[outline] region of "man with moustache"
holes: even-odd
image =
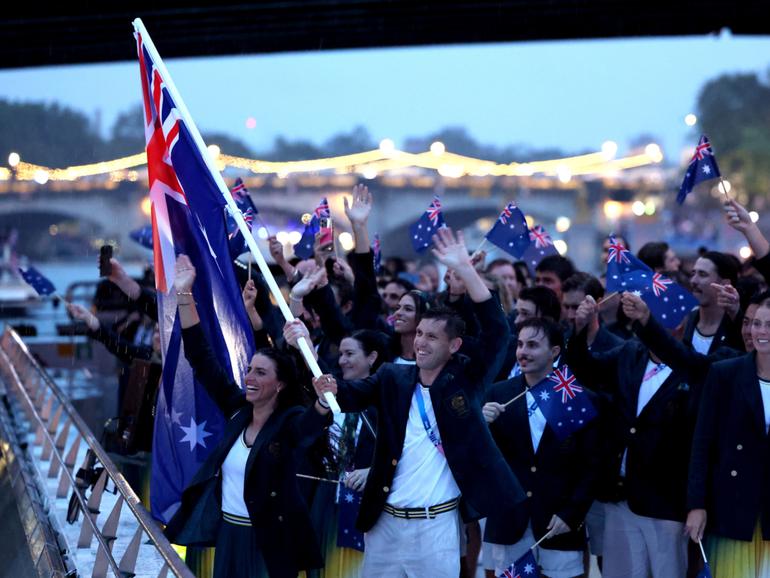
[[[593,500],[597,469],[598,454],[595,450],[597,434],[595,423],[591,423],[561,441],[547,424],[534,396],[529,390],[548,376],[563,347],[563,336],[557,324],[547,318],[532,318],[518,324],[517,357],[522,373],[514,378],[492,385],[482,410],[495,440],[510,466],[526,491],[527,499],[512,510],[499,509],[487,518],[485,537],[490,553],[487,563],[494,566],[496,576],[525,553],[544,535],[550,536],[534,551],[543,575],[550,578],[572,578],[584,574],[583,552],[587,537],[582,523]],[[506,406],[506,403],[526,391],[526,395]]]

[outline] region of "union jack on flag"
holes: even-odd
[[[608,263],[614,261],[619,264],[622,263],[630,263],[630,260],[628,256],[629,251],[622,243],[618,242],[614,235],[609,235],[610,243],[608,253]]]
[[[713,150],[707,137],[702,135],[687,168],[685,176],[677,196],[677,203],[682,204],[687,196],[698,183],[721,176]]]
[[[579,383],[566,365],[554,371],[531,389],[530,391],[547,422],[559,439],[563,440],[586,425],[597,415],[597,411],[592,402],[588,393]]]
[[[556,384],[553,389],[557,394],[560,390],[562,394],[562,403],[567,403],[567,401],[575,398],[576,394],[582,392],[583,388],[577,383],[575,376],[570,374],[569,367],[565,366],[561,369],[555,369],[552,374],[548,376],[549,380]]]
[[[656,297],[660,297],[660,295],[668,289],[668,285],[670,285],[674,282],[660,273],[654,273],[652,280],[652,289]]]
[[[427,211],[428,218],[434,227],[437,227],[439,217],[441,213],[441,207],[440,198],[435,194],[433,200]]]
[[[535,225],[530,231],[530,238],[534,243],[536,248],[542,248],[553,245],[553,242],[550,236],[545,230],[542,225]]]

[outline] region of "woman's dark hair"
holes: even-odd
[[[366,329],[360,329],[345,336],[355,340],[359,343],[365,355],[369,355],[373,352],[377,352],[377,356],[372,367],[372,374],[386,361],[389,354],[389,348],[387,336],[378,331]]]
[[[430,307],[430,303],[427,294],[419,290],[413,289],[405,294],[405,296],[411,296],[415,305],[416,319],[416,323],[418,324],[426,312]]]
[[[275,367],[276,375],[277,380],[283,384],[278,396],[278,408],[282,409],[297,405],[304,405],[304,396],[300,387],[297,369],[293,358],[288,354],[273,348],[262,348],[256,351],[255,355],[261,355],[272,360]]]

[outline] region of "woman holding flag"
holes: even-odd
[[[192,291],[196,271],[188,257],[181,254],[177,260],[174,284],[185,351],[196,377],[229,420],[222,437],[183,494],[181,506],[165,529],[170,541],[183,545],[216,546],[214,577],[295,577],[300,570],[321,567],[323,563],[307,510],[297,485],[295,449],[309,446],[321,433],[330,420],[330,410],[322,398],[324,391],[335,391],[334,382],[321,382],[316,389],[318,400],[305,410],[301,405],[302,393],[296,382],[296,369],[291,358],[273,349],[261,349],[253,356],[241,389],[218,364],[208,344],[200,324]]]
[[[770,576],[770,409],[770,299],[766,299],[758,306],[751,323],[751,337],[755,351],[740,357],[713,364],[706,379],[692,447],[689,477],[686,531],[694,542],[700,542],[708,528],[705,544],[708,560],[714,575],[719,578],[762,578]]]

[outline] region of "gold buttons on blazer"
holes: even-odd
[[[736,470],[732,470],[731,472],[731,476],[733,477],[737,477],[738,473]]]

